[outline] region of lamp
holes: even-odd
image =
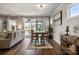
[[[69,35],[69,26],[66,26],[66,35]]]

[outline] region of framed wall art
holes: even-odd
[[[60,11],[60,12],[56,14],[54,18],[54,22],[56,26],[62,25],[62,11]]]

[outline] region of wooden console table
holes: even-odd
[[[79,54],[79,37],[75,36],[73,36],[67,35],[69,36],[65,35],[61,35],[61,47],[66,53],[71,55],[72,54]]]

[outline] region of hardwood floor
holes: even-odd
[[[30,43],[30,37],[26,37],[25,39],[20,42],[10,49],[6,49],[0,50],[0,55],[62,55],[63,53],[63,52],[60,47],[55,41],[49,43],[51,43],[52,44],[54,48],[50,49],[27,49],[27,48]]]

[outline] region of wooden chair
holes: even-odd
[[[37,36],[38,38],[37,33],[36,35],[32,29],[31,32],[31,42],[33,42],[34,40],[36,46]]]
[[[38,34],[38,40],[41,39],[41,44],[39,45],[43,45],[43,41],[42,43],[43,39],[42,36],[43,38],[42,34]]]
[[[48,32],[47,32],[43,34],[43,38],[48,40],[49,34],[48,36]]]
[[[45,40],[47,40],[48,42],[49,36],[47,31],[46,33],[44,33],[42,37],[43,37],[43,41],[45,45]]]

